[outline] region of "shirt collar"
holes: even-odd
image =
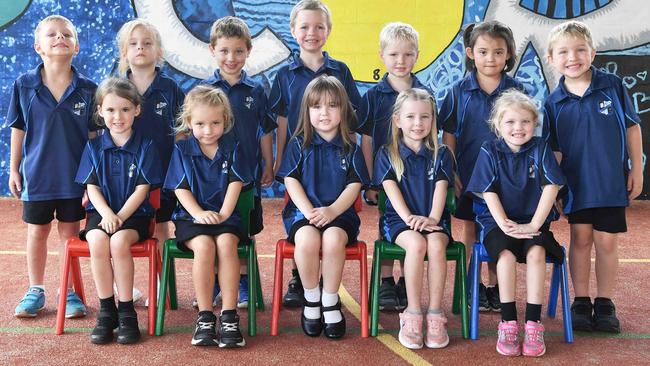
[[[141,144],[142,138],[137,130],[133,130],[131,137],[127,141],[121,148],[116,146],[114,142],[111,137],[109,129],[105,131],[101,136],[101,150],[103,151],[113,149],[123,150],[136,155]]]
[[[520,150],[517,152],[513,152],[507,144],[503,138],[498,138],[496,144],[496,146],[497,150],[507,154],[519,154],[525,152],[537,144],[536,143],[537,137],[533,136],[533,138],[521,146]]]
[[[324,145],[322,144],[328,145],[328,144],[336,146],[340,148],[344,148],[344,143],[340,133],[335,136],[332,140],[328,142],[323,138],[316,132],[314,131],[312,138],[312,144],[315,145]]]
[[[386,72],[378,84],[377,82],[377,90],[384,93],[390,94],[397,93],[390,84],[388,80],[388,74]],[[424,89],[426,90],[424,86],[415,75],[416,74],[411,73],[412,82],[411,87],[416,88]]]
[[[28,71],[23,79],[22,84],[23,86],[34,89],[37,89],[43,86],[41,75],[41,71],[45,65],[42,63],[33,69]],[[73,90],[76,88],[79,81],[79,74],[75,66],[71,65],[71,69],[73,73],[71,84]]]
[[[218,67],[211,77],[205,80],[205,83],[213,85],[220,84],[225,84],[230,86],[228,82],[224,80],[221,76]],[[239,81],[234,85],[242,84],[246,85],[250,87],[256,87],[255,83],[252,78],[249,77],[246,72],[242,68],[241,75]]]
[[[290,57],[289,66],[289,70],[294,70],[299,68],[303,68],[305,67],[300,57],[300,51],[293,51]],[[324,62],[319,71],[323,69],[339,70],[339,67],[334,60],[330,58],[328,52],[323,51]]]
[[[161,71],[159,66],[155,66],[155,75],[150,85],[145,93],[146,94],[153,90],[162,90],[164,89],[161,84]],[[129,77],[132,73],[132,69],[127,69],[126,74],[126,78],[129,79]]]
[[[186,143],[184,144],[183,153],[187,155],[194,156],[201,156],[205,157],[200,147],[198,140],[192,135],[188,139]],[[231,146],[222,139],[219,144],[219,147],[213,161],[217,161],[220,157],[228,155],[226,153],[230,151],[234,148]]]
[[[511,78],[506,74],[502,74],[499,84],[495,90],[489,95],[497,95],[507,88],[514,87],[516,83],[511,82]],[[478,78],[477,80],[476,70],[474,70],[468,75],[467,82],[462,84],[465,90],[482,90],[479,83]]]
[[[428,149],[425,144],[423,144],[418,152],[415,152],[405,145],[403,141],[399,141],[399,150],[400,156],[404,161],[408,159],[412,155],[424,157],[425,158],[429,158],[430,154]]]
[[[592,65],[590,69],[592,73],[592,77],[590,85],[585,92],[583,96],[585,96],[591,93],[596,90],[604,89],[610,86],[610,83],[606,73],[598,69]],[[564,83],[565,79],[565,76],[562,76],[559,81],[558,86],[548,97],[549,101],[556,103],[561,101],[569,97],[573,94],[568,91]]]

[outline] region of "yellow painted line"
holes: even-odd
[[[9,250],[5,251],[0,251],[0,255],[26,255],[26,251],[14,251]],[[58,255],[58,251],[56,252],[47,252],[48,255],[53,255],[57,256]]]
[[[380,334],[375,338],[391,351],[412,365],[432,365],[430,363],[411,350],[401,345],[398,340],[389,334]],[[341,284],[338,292],[342,303],[360,322],[361,320],[361,311],[360,306],[352,297],[343,285]],[[379,329],[383,329],[380,325]]]

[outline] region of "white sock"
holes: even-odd
[[[325,311],[323,314],[325,323],[339,323],[342,319],[342,315],[340,310],[335,310],[331,311]],[[336,305],[339,300],[339,297],[337,293],[331,294],[323,291],[322,300],[323,307],[333,306]]]
[[[43,291],[45,291],[44,285],[40,284],[36,285],[31,285],[30,288],[37,288]]]
[[[309,302],[319,302],[321,297],[320,289],[317,285],[315,288],[311,289],[304,288],[304,295],[305,299]],[[320,311],[320,307],[314,307],[304,306],[304,312],[306,319],[320,319],[321,315]]]

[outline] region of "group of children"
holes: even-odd
[[[542,138],[534,135],[542,121],[537,107],[520,83],[505,73],[514,67],[516,51],[511,30],[499,22],[484,22],[465,29],[467,76],[450,89],[439,110],[431,93],[412,73],[418,57],[418,34],[409,24],[389,23],[380,34],[380,54],[388,73],[361,98],[348,67],[322,51],[332,27],[330,10],[319,0],[302,0],[291,10],[291,32],[301,48],[277,74],[269,95],[242,70],[253,46],[246,23],[235,17],[221,18],[212,27],[209,47],[219,66],[212,77],[185,94],[159,67],[163,52],[159,33],[148,23],[139,19],[126,23],[118,35],[121,77],[108,77],[98,88],[71,65],[79,47],[75,27],[63,16],[49,16],[35,29],[35,48],[44,63],[16,80],[6,125],[12,127],[9,187],[13,195],[24,200],[23,219],[28,225],[27,245],[30,288],[14,312],[19,317],[34,317],[45,305],[43,281],[47,238],[55,212],[62,241],[78,234],[90,243],[92,271],[101,305],[90,340],[97,344],[112,342],[116,327],[118,343],[135,343],[140,337],[133,301],[133,262],[129,246],[146,237],[150,219],[155,215],[158,241],[174,236],[180,249],[194,252],[192,275],[199,313],[192,339],[192,345],[245,346],[236,309],[241,302],[240,267],[236,245],[262,231],[260,189],[275,179],[284,184],[289,198],[281,215],[290,242],[295,243],[295,266],[284,304],[302,306],[301,325],[306,335],[338,339],[345,335],[346,325],[338,295],[347,245],[356,241],[361,221],[352,206],[363,188],[367,203],[376,203],[379,189],[386,193],[385,213],[380,220],[380,236],[406,250],[401,279],[394,281],[390,262],[383,264],[380,294],[383,309],[401,309],[399,340],[407,348],[444,348],[449,342],[442,302],[446,277],[446,247],[451,241],[450,214],[445,205],[448,189],[454,189],[458,198],[455,216],[464,221],[463,241],[470,246],[478,237],[495,263],[481,306],[501,311],[496,349],[502,355],[542,356],[546,350],[541,319],[546,256],[562,260],[565,254],[550,230],[550,223],[566,213],[571,225],[570,265],[575,294],[572,310],[574,330],[621,331],[612,298],[617,268],[617,233],[626,231],[625,208],[642,190],[641,132],[639,120],[620,80],[591,66],[596,51],[586,25],[571,20],[558,26],[550,33],[547,59],[564,76],[545,102]],[[515,263],[527,263],[527,299],[523,341],[519,340],[515,291]],[[241,190],[254,189],[256,198],[250,228],[243,228],[235,207]],[[590,247],[596,246],[597,296],[593,305],[589,296]],[[83,316],[87,312],[73,290],[68,291],[67,317]],[[420,304],[426,254],[429,301],[425,312]],[[161,207],[156,213],[148,200],[150,190],[162,187]],[[212,309],[218,297],[223,306],[218,321]],[[278,128],[274,161],[271,133]],[[81,203],[85,187],[89,200],[84,210]],[[86,216],[86,228],[79,233],[79,221]],[[356,144],[355,132],[362,134],[360,146]],[[170,234],[169,220],[174,222],[175,234]]]

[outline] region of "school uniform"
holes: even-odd
[[[70,222],[78,221],[85,216],[81,202],[83,188],[74,182],[76,172],[89,132],[98,129],[92,121],[94,95],[97,85],[82,75],[72,66],[72,81],[58,102],[41,80],[42,63],[34,69],[20,76],[14,83],[9,105],[5,127],[17,128],[26,132],[21,146],[22,154],[20,170],[22,177],[21,201],[24,201],[23,216],[24,221],[34,224],[46,224],[52,221],[55,210],[59,221]]]
[[[240,149],[238,145],[220,144],[218,149],[213,159],[206,157],[201,150],[198,140],[191,135],[190,139],[178,141],[173,152],[163,188],[168,190],[185,189],[190,190],[199,205],[205,210],[219,212],[224,202],[228,186],[231,182],[239,181],[245,184],[252,182],[252,177],[243,164],[239,161]],[[214,225],[195,224],[189,212],[179,202],[172,215],[172,219],[176,227],[176,238],[178,247],[183,250],[189,250],[184,242],[198,235],[204,235],[217,236],[224,233],[231,233],[239,237],[240,241],[245,240],[249,234],[241,231],[241,219],[238,212],[234,210],[230,217],[222,223]]]
[[[261,154],[260,141],[263,136],[273,131],[277,126],[274,116],[270,111],[266,94],[262,85],[251,78],[242,70],[240,80],[232,87],[227,81],[222,79],[218,68],[211,77],[202,82],[221,89],[228,97],[234,118],[234,127],[221,139],[226,143],[239,143],[241,148],[240,162],[248,167],[248,170],[252,172],[254,177],[254,187],[247,187],[255,190],[255,201],[254,208],[251,214],[251,234],[255,235],[263,230],[263,214],[261,202],[261,179],[263,159]]]
[[[467,194],[476,194],[475,201],[476,220],[480,229],[480,238],[492,259],[496,260],[502,250],[510,250],[517,258],[519,262],[524,262],[529,248],[534,245],[544,246],[547,254],[559,260],[565,255],[549,229],[551,221],[557,220],[558,214],[554,207],[546,218],[545,223],[540,229],[541,234],[532,239],[517,239],[507,236],[501,231],[480,194],[487,192],[492,192],[497,194],[508,219],[521,224],[530,223],[539,204],[544,186],[549,184],[564,185],[565,179],[549,146],[541,137],[534,137],[522,146],[519,152],[512,152],[503,139],[494,139],[483,144],[466,190]]]
[[[515,88],[525,92],[523,84],[506,74],[503,75],[499,84],[495,90],[489,94],[482,90],[477,79],[476,71],[472,71],[449,90],[441,105],[438,117],[443,130],[455,136],[456,140],[455,154],[457,163],[457,173],[463,187],[462,191],[457,193],[460,197],[457,203],[455,215],[458,219],[469,220],[474,220],[471,197],[463,194],[471,176],[477,156],[483,143],[496,138],[495,134],[491,131],[487,121],[490,115],[492,107],[497,97],[505,90]]]
[[[328,142],[315,132],[310,145],[303,148],[304,136],[298,136],[291,139],[287,145],[280,168],[276,175],[276,179],[282,183],[286,177],[296,178],[300,182],[309,200],[314,208],[329,206],[336,201],[349,184],[360,183],[366,187],[370,182],[366,166],[360,148],[355,144],[347,150],[340,135]],[[327,225],[319,230],[323,231],[330,227],[338,227],[344,230],[348,236],[348,244],[356,242],[360,224],[360,220],[352,205],[344,212]],[[303,214],[290,199],[283,210],[282,215],[284,225],[290,242],[294,241],[295,234],[299,228],[310,224]]]
[[[120,211],[129,198],[135,191],[138,185],[151,185],[150,190],[160,186],[162,182],[162,169],[155,144],[151,139],[143,137],[141,133],[135,130],[128,141],[121,147],[116,146],[109,132],[88,141],[83,153],[76,176],[75,181],[83,186],[90,185],[99,186],[104,197],[111,210],[116,214]],[[133,229],[139,233],[139,241],[147,238],[150,217],[154,215],[154,209],[147,197],[118,230]],[[96,229],[104,230],[98,226],[102,218],[91,201],[85,206],[88,214],[85,230],[80,233],[80,238],[85,241],[85,235],[89,230]]]
[[[278,70],[272,86],[269,98],[271,109],[273,112],[282,117],[286,117],[288,121],[287,134],[287,141],[297,129],[301,104],[304,92],[308,84],[314,79],[323,74],[336,77],[343,84],[350,102],[356,111],[360,105],[361,98],[356,86],[354,79],[348,67],[343,62],[332,59],[327,52],[323,52],[324,62],[322,66],[315,72],[310,69],[302,63],[299,52],[293,52],[289,59],[289,63]],[[355,130],[357,126],[350,126],[350,130]]]
[[[595,216],[600,217],[612,215],[608,220],[615,220],[614,224],[604,221],[600,223],[593,221],[596,230],[611,232],[626,232],[624,207],[628,206],[627,177],[629,171],[626,133],[628,128],[639,124],[640,120],[620,78],[614,75],[605,73],[592,66],[592,83],[581,98],[567,91],[562,77],[557,87],[546,99],[544,109],[545,126],[544,133],[554,151],[562,152],[561,168],[567,179],[567,193],[564,199],[564,210],[569,216],[570,223],[582,223],[572,221],[573,216],[583,216],[580,211],[594,209],[613,208]]]
[[[363,97],[358,112],[359,126],[356,132],[372,137],[373,141],[373,157],[379,149],[379,148],[390,141],[392,115],[395,102],[399,93],[392,87],[388,81],[388,73],[387,72],[378,83],[370,88]],[[411,87],[426,90],[429,94],[433,96],[433,92],[421,83],[414,74],[411,74],[412,82]]]
[[[407,206],[413,215],[429,216],[432,209],[433,199],[436,183],[445,180],[450,186],[454,181],[454,169],[452,152],[444,145],[440,146],[437,153],[437,158],[424,144],[418,152],[413,151],[400,140],[399,145],[399,155],[404,164],[404,172],[399,182],[390,160],[389,153],[386,145],[380,148],[375,159],[373,179],[373,185],[380,188],[383,182],[390,180],[397,183]],[[380,219],[380,233],[385,240],[395,243],[396,238],[404,231],[411,229],[398,214],[389,198],[387,196],[385,214]],[[451,243],[450,215],[446,207],[438,224],[442,229],[442,233],[447,234]],[[422,231],[423,236],[432,232]]]
[[[152,139],[158,152],[162,168],[162,177],[164,178],[169,163],[175,140],[175,132],[176,120],[183,105],[185,94],[175,81],[164,73],[160,68],[156,66],[156,74],[148,89],[144,92],[140,115],[135,118],[133,128],[141,133],[144,138]],[[161,198],[161,207],[156,213],[156,222],[166,222],[170,220],[172,212],[176,205],[176,200],[173,194],[162,193]],[[129,69],[126,74],[127,79],[131,73]]]

